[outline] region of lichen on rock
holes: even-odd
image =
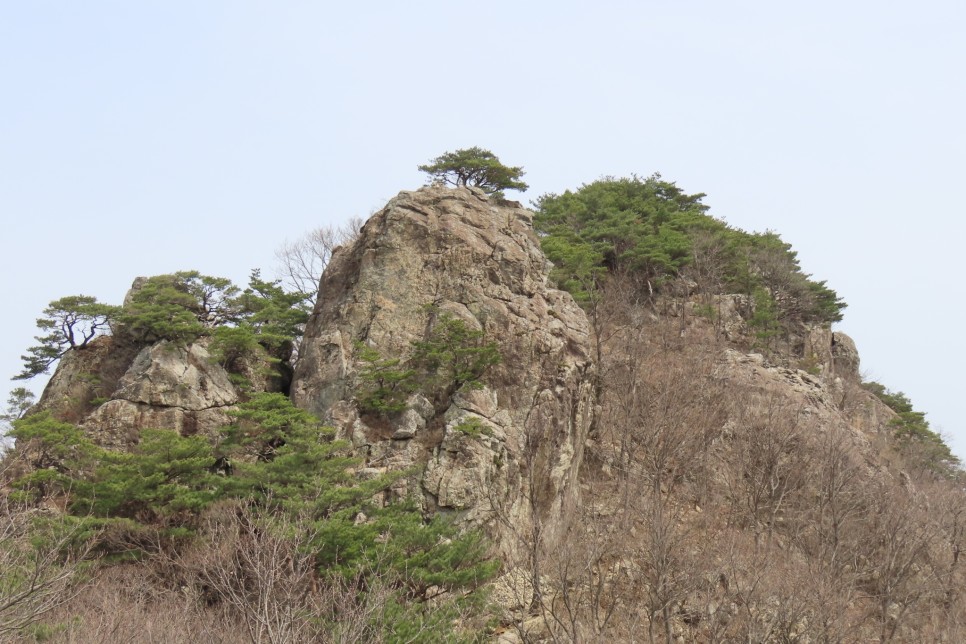
[[[509,520],[525,525],[537,511],[551,533],[576,495],[576,477],[594,409],[589,325],[584,313],[569,295],[548,285],[549,264],[532,229],[531,213],[517,204],[488,197],[477,189],[432,187],[400,193],[366,223],[355,243],[335,251],[322,279],[319,300],[307,326],[292,387],[294,403],[329,419],[364,452],[371,464],[425,468],[417,484],[428,509],[452,510],[478,526]],[[461,321],[498,347],[500,362],[488,368],[478,387],[462,387],[435,409],[409,403],[403,412],[378,417],[357,413],[351,404],[360,388],[360,345],[403,363],[443,316]]]

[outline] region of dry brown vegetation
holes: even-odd
[[[160,547],[140,561],[95,567],[86,575],[61,560],[41,561],[42,572],[29,588],[38,598],[26,602],[19,594],[5,600],[0,613],[0,641],[42,641],[84,644],[92,642],[171,643],[361,643],[399,641],[388,626],[399,609],[398,597],[388,581],[373,573],[352,578],[319,576],[306,545],[311,535],[305,524],[269,521],[250,507],[233,502],[219,505],[207,512],[198,538],[184,548]],[[430,625],[406,633],[406,641],[432,641]],[[379,570],[378,562],[369,568]]]
[[[966,495],[959,472],[930,469],[915,451],[896,449],[887,426],[890,412],[855,381],[826,382],[827,405],[740,373],[723,359],[727,348],[752,349],[725,338],[720,318],[704,319],[678,303],[635,303],[616,279],[589,304],[598,357],[600,406],[582,468],[582,502],[564,535],[545,535],[538,514],[530,530],[516,532],[508,510],[502,528],[518,540],[525,562],[511,586],[512,609],[504,616],[507,637],[527,642],[945,642],[966,642],[966,580],[960,555],[966,543]],[[270,527],[244,506],[235,502],[209,509],[196,544],[181,550],[162,549],[138,562],[86,570],[81,565],[89,552],[66,553],[70,540],[69,531],[37,552],[24,548],[24,512],[0,508],[0,567],[25,571],[0,596],[0,640],[24,632],[29,639],[57,642],[360,642],[400,641],[378,628],[380,616],[393,609],[391,591],[380,588],[380,579],[322,579],[297,538],[311,538],[309,530]],[[540,506],[541,447],[536,432],[517,466],[529,478],[529,504]],[[50,626],[22,629],[39,621]]]
[[[591,311],[599,343],[602,407],[582,473],[584,502],[567,535],[542,549],[540,604],[516,618],[517,633],[523,641],[774,642],[963,642],[966,613],[960,557],[966,525],[966,496],[958,473],[924,468],[911,451],[900,452],[892,444],[884,413],[878,425],[868,420],[878,402],[852,381],[829,386],[830,411],[817,413],[812,400],[738,376],[722,364],[726,344],[717,324],[677,315],[655,315],[652,309],[630,305],[621,293],[610,299],[604,293]]]

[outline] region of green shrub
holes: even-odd
[[[378,565],[381,574],[391,570],[397,583],[415,597],[431,586],[451,589],[476,587],[491,577],[498,565],[488,558],[482,536],[475,532],[463,533],[441,515],[427,521],[414,503],[403,501],[384,506],[380,495],[401,477],[413,474],[409,471],[393,472],[370,478],[361,478],[354,474],[362,459],[352,455],[349,443],[335,439],[333,429],[324,427],[313,415],[294,407],[282,394],[259,394],[241,406],[234,425],[226,429],[227,438],[222,448],[234,446],[227,454],[237,454],[247,446],[267,455],[253,462],[239,461],[232,476],[225,483],[229,496],[254,499],[269,511],[310,520],[316,558],[321,571],[352,577],[368,566]]]
[[[174,528],[190,526],[201,511],[219,497],[220,479],[211,473],[210,468],[215,459],[208,439],[203,436],[181,436],[176,431],[161,429],[142,429],[139,443],[129,452],[101,451],[99,464],[86,484],[76,484],[71,505],[73,512],[101,517],[133,519],[141,523]]]
[[[757,343],[765,347],[769,347],[772,339],[780,334],[781,327],[773,298],[762,288],[757,288],[753,295],[753,312],[748,324],[754,332]]]
[[[461,388],[478,388],[482,386],[481,378],[489,367],[500,362],[501,358],[496,342],[484,342],[484,332],[471,329],[461,320],[443,313],[431,327],[425,340],[412,342],[412,354],[405,362],[400,358],[385,359],[374,349],[360,342],[355,345],[358,358],[363,364],[359,372],[360,387],[356,394],[356,401],[361,411],[387,416],[405,410],[408,396],[418,390],[441,405],[447,404],[452,395]]]
[[[872,393],[897,414],[889,423],[893,437],[900,449],[907,457],[929,469],[945,474],[950,474],[959,470],[960,462],[939,434],[931,429],[924,412],[915,411],[911,401],[904,393],[891,391],[879,383],[874,381],[862,383],[863,388]]]
[[[443,313],[433,326],[426,340],[414,342],[411,363],[421,371],[424,388],[435,391],[437,397],[446,400],[461,387],[478,388],[482,386],[481,378],[489,367],[501,362],[501,357],[496,343],[484,341],[484,331],[470,329],[465,322]]]
[[[362,361],[362,366],[359,372],[360,387],[356,394],[356,401],[361,411],[386,416],[405,410],[407,397],[419,388],[415,370],[403,367],[401,359],[385,359],[374,349],[358,341],[356,348],[358,359]]]
[[[477,417],[468,417],[454,427],[455,430],[471,438],[479,438],[492,435],[492,430]]]
[[[80,429],[74,425],[57,420],[47,410],[14,421],[10,435],[16,439],[18,451],[26,455],[31,469],[28,473],[14,480],[13,485],[18,491],[14,496],[18,501],[33,502],[51,495],[61,495],[74,488],[77,481],[91,468],[102,451],[91,443]]]
[[[220,284],[220,278],[209,278],[193,271],[150,277],[134,291],[118,315],[118,319],[128,332],[144,342],[154,342],[165,340],[180,344],[189,344],[205,333],[208,328],[207,315],[196,288],[191,286],[215,280]]]
[[[630,278],[648,297],[663,291],[665,284],[688,271],[689,278],[695,278],[699,293],[719,293],[726,289],[751,296],[761,288],[773,298],[776,319],[785,324],[797,322],[830,322],[840,320],[845,305],[831,289],[802,272],[795,252],[775,233],[750,234],[707,215],[702,194],[688,195],[656,174],[647,178],[606,178],[560,194],[547,194],[537,199],[534,226],[542,238],[542,248],[554,265],[552,276],[560,287],[570,291],[584,305],[594,301],[597,288],[612,274]]]
[[[254,330],[246,325],[230,327],[217,327],[211,334],[212,339],[209,348],[212,361],[220,365],[229,372],[237,372],[239,368],[239,363],[246,359],[269,359]]]
[[[93,543],[103,563],[137,560],[159,551],[169,551],[206,537],[196,531],[206,510],[218,500],[238,499],[269,525],[275,522],[306,532],[291,536],[293,543],[308,544],[319,574],[334,579],[361,579],[359,593],[366,594],[369,580],[391,590],[393,599],[387,610],[373,617],[373,629],[393,636],[410,632],[419,642],[452,641],[455,618],[484,610],[474,591],[495,574],[500,564],[488,556],[488,547],[480,532],[460,530],[448,517],[425,517],[415,502],[401,499],[387,505],[391,485],[412,470],[362,477],[357,473],[363,461],[313,415],[295,407],[283,394],[257,394],[240,406],[215,451],[205,436],[181,436],[172,430],[142,429],[140,443],[127,453],[101,450],[88,443],[78,428],[39,414],[14,422],[19,441],[29,442],[37,462],[48,465],[14,482],[31,500],[54,493],[64,496],[71,516],[62,517],[69,536],[63,547],[83,552]],[[228,467],[220,477],[213,472],[217,454]],[[39,524],[32,536],[46,543],[52,539]],[[435,598],[432,604],[424,603],[431,588]]]

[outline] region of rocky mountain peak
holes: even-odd
[[[498,553],[500,576],[489,582],[498,612],[500,642],[633,640],[645,623],[653,640],[660,626],[669,641],[856,641],[940,641],[963,612],[961,557],[965,508],[959,462],[905,395],[861,378],[855,342],[830,326],[844,305],[821,283],[809,283],[777,237],[724,236],[748,244],[752,269],[785,258],[783,280],[730,294],[727,281],[683,269],[651,282],[641,270],[610,270],[597,287],[590,318],[569,294],[551,286],[549,264],[529,210],[474,189],[432,186],[397,195],[329,258],[309,320],[302,288],[293,294],[255,275],[248,290],[192,271],[136,280],[110,331],[66,352],[35,410],[77,426],[100,448],[128,451],[139,463],[158,465],[151,436],[188,441],[207,455],[186,470],[186,493],[210,493],[215,472],[232,478],[220,493],[243,513],[255,507],[236,490],[258,494],[273,477],[324,471],[338,452],[344,480],[359,488],[365,505],[314,514],[370,546],[408,537],[383,530],[376,515],[403,507],[412,525],[431,530],[435,513],[457,519],[448,537],[426,539],[433,552],[484,530],[491,539],[470,558]],[[43,430],[60,440],[64,427],[54,424],[18,443],[6,493],[31,486],[39,503],[70,510],[68,493],[33,484],[28,468],[45,468],[111,491],[113,454],[91,472],[86,461],[46,455]],[[242,516],[212,504],[197,515],[176,511],[197,534],[197,547],[226,552],[216,523]],[[159,490],[146,489],[132,506],[125,497],[111,511],[130,524]],[[319,476],[287,495],[299,501],[340,485]],[[269,430],[249,420],[255,409],[273,412]],[[555,255],[558,279],[567,280],[567,253]],[[437,601],[436,582],[412,595]],[[473,584],[499,568],[483,560]],[[313,462],[285,460],[322,447]],[[301,333],[294,375],[288,358]],[[274,571],[291,565],[287,558],[266,563]]]
[[[577,473],[594,408],[589,327],[585,315],[569,294],[548,286],[549,267],[531,225],[531,213],[514,203],[488,197],[477,189],[433,187],[400,193],[366,223],[354,244],[336,250],[323,276],[318,303],[307,326],[292,387],[294,402],[325,417],[365,452],[368,466],[380,470],[426,464],[418,483],[430,506],[462,512],[473,523],[532,522],[534,509],[549,528],[559,523],[564,508],[574,500]],[[361,413],[356,401],[367,386],[365,352],[399,362],[401,370],[413,356],[415,343],[426,340],[443,320],[455,320],[498,350],[500,361],[488,368],[476,387],[465,386],[436,401],[417,383],[401,411],[389,414]]]

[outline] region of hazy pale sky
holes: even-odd
[[[81,293],[118,304],[135,276],[192,269],[245,282],[252,267],[271,274],[275,248],[315,227],[367,215],[399,191],[423,184],[416,166],[447,150],[478,145],[492,150],[507,164],[525,166],[531,188],[521,202],[607,176],[660,173],[688,192],[705,192],[712,214],[746,230],[776,230],[797,249],[805,270],[828,282],[850,303],[839,329],[855,338],[867,376],[906,393],[966,458],[966,423],[958,405],[964,393],[964,205],[958,191],[966,175],[966,2],[949,0],[782,3],[761,1],[425,2],[63,1],[0,2],[0,277],[5,313],[0,319],[0,374],[15,374],[35,332],[34,320],[51,299]]]

